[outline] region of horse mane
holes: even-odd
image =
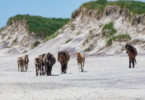
[[[52,58],[52,54],[50,53],[48,53],[47,56],[48,59],[51,59]]]
[[[60,51],[59,53],[58,51],[58,56],[63,55],[64,55],[65,59],[67,59],[67,55],[65,51]]]
[[[131,45],[127,44],[126,44],[125,48],[127,48],[130,52],[138,54],[137,53],[136,48]]]

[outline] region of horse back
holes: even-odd
[[[62,61],[68,63],[68,62],[70,59],[70,55],[68,51],[64,50],[65,51],[60,51],[58,54],[58,61],[61,62],[61,60],[60,56],[62,55],[66,58],[65,61]],[[66,55],[63,55],[64,54]]]

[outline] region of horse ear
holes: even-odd
[[[128,48],[128,43],[126,43],[125,48]]]

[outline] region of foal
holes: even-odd
[[[131,45],[127,44],[126,44],[125,48],[127,51],[129,58],[129,68],[131,68],[131,62],[133,66],[133,69],[136,62],[136,61],[135,57],[137,56],[137,52],[136,48]]]
[[[84,54],[80,54],[78,51],[76,54],[77,58],[78,66],[78,68],[82,69],[81,70],[82,73],[84,70],[85,57],[85,55]],[[80,67],[79,66],[80,64]]]

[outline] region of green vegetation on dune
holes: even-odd
[[[117,31],[114,27],[114,23],[112,22],[109,23],[104,25],[103,30],[102,28],[103,36],[108,37],[113,36]],[[104,32],[107,31],[109,32]]]
[[[108,2],[107,0],[95,0],[97,1],[93,1],[85,3],[80,7],[82,8],[93,9],[97,9],[101,11],[102,13],[104,10],[104,9]]]
[[[128,34],[124,34],[116,35],[115,37],[115,33],[118,31],[114,28],[114,23],[112,22],[109,23],[104,25],[103,29],[102,30],[103,37],[104,35],[107,39],[106,46],[111,46],[113,41],[121,41],[119,42],[123,41],[127,41],[131,39],[131,38]]]
[[[132,38],[127,34],[122,34],[120,35],[114,36],[108,39],[107,44],[106,42],[106,46],[111,46],[113,41],[120,41],[124,40],[122,41],[126,40],[130,40]]]
[[[27,28],[29,32],[30,33],[35,32],[33,33],[37,33],[37,35],[43,38],[45,38],[54,34],[57,30],[61,28],[66,24],[68,23],[69,19],[61,18],[46,18],[38,16],[22,15],[17,15],[13,17],[12,17],[8,20],[7,25],[11,25],[12,23],[17,21],[26,20]]]
[[[128,0],[120,0],[114,1],[100,0],[95,0],[97,1],[93,1],[85,3],[81,6],[81,8],[94,9],[101,10],[99,11],[103,12],[105,7],[109,5],[117,5],[121,7],[119,8],[125,8],[130,9],[128,10],[134,14],[141,14],[145,13],[145,3],[140,1]]]
[[[111,2],[108,4],[113,5],[117,5],[121,7],[119,8],[128,8],[130,12],[132,12],[134,14],[141,14],[145,13],[145,2],[136,1],[130,0],[120,0],[115,2]]]

